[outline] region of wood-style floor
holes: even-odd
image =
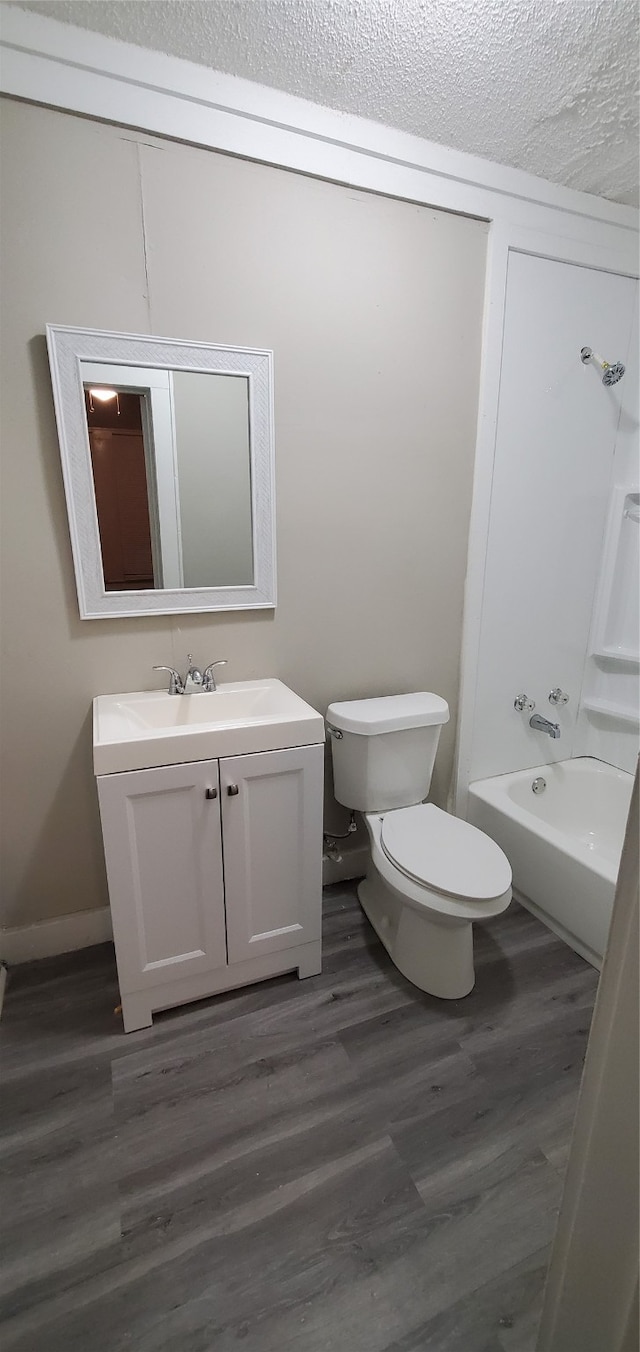
[[[29,1352],[437,1352],[528,1352],[532,1350],[598,974],[529,915],[515,907],[476,933],[476,989],[461,1002],[441,1002],[419,993],[393,968],[357,906],[354,887],[344,885],[326,892],[324,970],[317,978],[284,977],[156,1017],[154,1027],[125,1037],[114,1010],[119,998],[110,946],[22,967],[11,974],[2,1022],[1,1240],[4,1248],[2,1348]]]

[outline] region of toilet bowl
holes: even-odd
[[[507,909],[511,899],[511,868],[501,849],[484,833],[428,803],[387,812],[364,814],[371,847],[368,873],[357,889],[361,906],[397,967],[417,987],[441,999],[459,999],[470,993],[475,981],[473,958],[473,922],[493,918]]]
[[[368,871],[357,892],[361,905],[398,969],[419,988],[439,998],[458,999],[470,993],[474,986],[473,923],[497,916],[507,909],[511,899],[511,867],[501,848],[482,831],[424,801],[429,791],[441,726],[450,717],[446,701],[429,691],[331,704],[326,714],[331,737],[335,795],[339,802],[363,813],[371,848]]]

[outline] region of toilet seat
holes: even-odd
[[[460,999],[470,992],[474,984],[473,931],[476,922],[491,920],[505,911],[511,902],[511,869],[501,849],[475,828],[429,805],[419,805],[382,812],[363,814],[372,847],[368,871],[358,888],[358,896],[364,911],[397,968],[420,989],[441,998]],[[404,853],[397,837],[424,840],[426,835],[431,842],[435,839],[441,867],[446,856],[448,869],[457,868],[461,854],[474,864],[484,859],[485,869],[480,868],[484,889],[506,887],[502,894],[483,899],[450,894],[407,873],[408,860],[415,866],[415,858]],[[453,879],[477,893],[482,889],[458,871],[449,873],[446,881],[451,888]],[[484,842],[493,845],[499,859],[492,850],[494,870],[488,866]],[[438,874],[440,883],[444,877],[435,867],[419,865],[421,873]],[[389,857],[389,838],[394,852],[401,855],[400,864]],[[383,848],[382,835],[386,823],[387,846]]]
[[[470,902],[488,902],[501,897],[511,888],[512,874],[508,860],[498,845],[476,827],[443,811],[432,804],[420,804],[387,812],[381,819],[380,845],[389,862],[414,883],[442,895]]]

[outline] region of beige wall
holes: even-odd
[[[455,717],[477,397],[486,235],[484,224],[8,100],[3,106],[3,492],[3,890],[6,924],[15,925],[104,904],[106,894],[91,756],[90,706],[94,694],[155,686],[154,662],[183,666],[188,649],[201,664],[226,656],[229,680],[277,674],[322,711],[331,700],[428,687],[447,697]],[[46,322],[274,348],[279,606],[269,613],[81,621],[78,616],[44,337]],[[442,737],[434,794],[443,803],[451,770],[454,721]],[[345,814],[330,803],[327,823],[339,830]]]

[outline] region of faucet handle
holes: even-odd
[[[170,680],[168,693],[172,695],[184,694],[184,684],[179,672],[169,666],[163,665],[156,665],[151,669],[156,670],[163,670],[170,673]]]
[[[227,664],[227,659],[220,659],[209,664],[206,668],[203,674],[203,689],[207,692],[216,691],[216,682],[214,673],[214,669],[218,666]]]
[[[531,712],[535,709],[535,702],[529,698],[527,694],[523,693],[514,698],[514,709],[520,713]]]
[[[548,697],[549,703],[555,706],[565,706],[569,701],[570,696],[559,687],[556,687],[551,690]]]

